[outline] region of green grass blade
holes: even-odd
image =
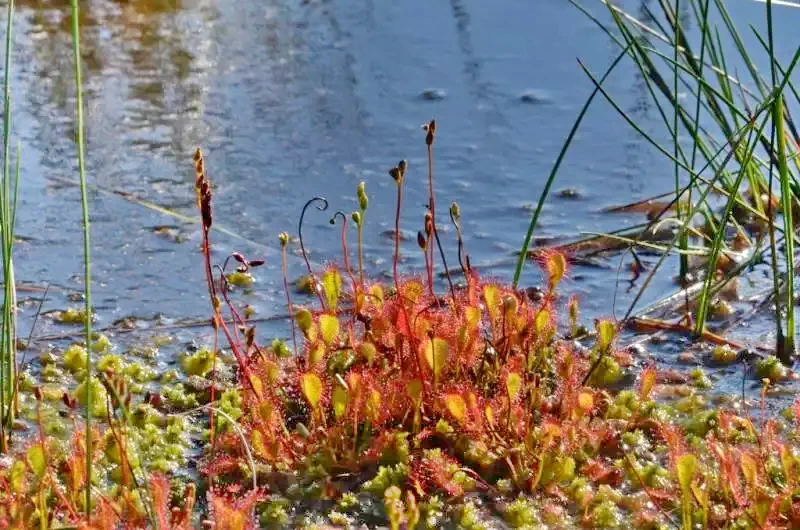
[[[721,218],[721,224],[716,229],[707,266],[705,282],[703,290],[700,295],[698,307],[696,312],[695,333],[699,336],[705,329],[705,325],[708,313],[711,296],[711,288],[715,277],[717,261],[724,241],[725,229],[727,225],[727,221],[731,215],[735,201],[734,199],[735,195],[731,194],[727,202]],[[746,174],[746,163],[739,171],[733,187],[738,187],[743,181]],[[758,144],[756,140],[750,145],[751,138],[748,138],[746,145],[750,146],[747,152],[747,157],[750,157]],[[766,125],[768,120],[764,119],[760,129],[757,134],[756,139],[760,135]]]
[[[2,335],[0,339],[0,454],[8,449],[8,435],[13,418],[14,406],[12,399],[14,386],[16,365],[15,338],[15,285],[11,255],[14,239],[9,220],[11,215],[9,195],[6,191],[10,185],[10,154],[11,118],[12,114],[10,73],[12,66],[11,55],[13,36],[14,0],[9,0],[7,6],[7,17],[5,47],[3,142],[3,168],[0,203],[0,243],[2,250],[4,292],[3,296]]]
[[[527,256],[528,251],[533,234],[544,204],[561,164],[582,121],[590,106],[598,92],[600,85],[597,85],[588,98],[575,121],[562,147],[545,184],[544,190],[541,194],[527,231],[524,241],[520,250],[519,256],[514,275],[512,286],[516,288],[518,284]],[[628,52],[631,47],[625,47],[623,51],[619,54],[609,67],[599,82],[601,84],[605,81],[614,69]]]
[[[85,319],[85,339],[87,352],[86,365],[87,382],[86,387],[86,456],[85,469],[87,480],[87,485],[85,493],[85,506],[87,522],[90,518],[91,510],[92,455],[91,425],[92,420],[91,385],[92,370],[91,339],[92,312],[91,307],[91,263],[90,224],[85,166],[84,118],[82,90],[81,55],[79,16],[79,0],[71,0],[71,28],[73,47],[76,96],[77,136],[78,165],[81,191],[84,262],[84,289],[86,318]]]

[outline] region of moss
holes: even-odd
[[[774,382],[782,381],[788,378],[789,372],[788,368],[775,356],[771,356],[767,358],[758,360],[756,364],[756,375],[760,378],[766,378]]]
[[[235,389],[229,389],[224,392],[217,403],[216,407],[235,421],[239,419],[243,415],[242,406],[242,398],[240,392]],[[222,430],[230,430],[232,427],[230,420],[224,415],[220,414],[217,418],[219,428]]]
[[[531,501],[519,496],[516,500],[506,505],[503,511],[503,517],[506,523],[512,528],[524,528],[539,523],[538,511]]]
[[[91,411],[94,416],[99,417],[107,417],[107,391],[98,378],[94,376],[90,378],[85,378],[73,392],[73,396],[81,406],[86,406],[87,382],[91,399]]]
[[[106,335],[102,334],[94,334],[93,338],[92,336],[91,347],[92,351],[96,353],[107,353],[111,351],[112,345],[110,341]]]
[[[65,310],[57,312],[55,315],[55,320],[60,323],[65,324],[85,324],[87,319],[87,314],[84,308],[76,308],[70,307]]]
[[[410,454],[410,445],[408,439],[409,433],[405,432],[395,432],[391,438],[391,442],[384,451],[381,458],[381,462],[385,465],[390,465],[398,463],[408,463]]]
[[[111,354],[105,354],[96,362],[96,369],[100,372],[110,371],[117,374],[121,374],[125,363],[119,355]]]
[[[144,383],[155,379],[156,374],[154,369],[141,363],[134,362],[132,363],[127,363],[124,367],[122,371],[125,376],[131,380],[138,383]]]
[[[87,363],[88,355],[86,348],[84,346],[77,344],[72,344],[63,352],[62,356],[64,367],[72,373],[75,374],[85,369]]]
[[[197,407],[198,403],[196,396],[187,392],[182,383],[178,383],[176,384],[163,387],[162,394],[169,404],[178,409],[185,410]]]
[[[213,370],[214,357],[213,352],[205,348],[201,348],[193,354],[185,356],[181,362],[182,370],[188,375],[204,376]]]
[[[339,498],[336,504],[339,509],[346,512],[352,510],[358,506],[359,502],[358,497],[354,494],[350,492],[346,492]]]
[[[408,472],[407,464],[399,463],[393,466],[380,466],[377,471],[375,476],[371,479],[363,483],[361,487],[362,491],[370,493],[382,498],[386,489],[391,486],[400,486],[405,482]]]
[[[602,387],[608,387],[613,385],[621,380],[623,374],[619,363],[612,357],[608,355],[604,355],[591,377],[589,384],[593,386]]]
[[[45,384],[40,387],[40,389],[43,399],[47,401],[57,402],[62,400],[67,391],[65,387],[61,385],[55,384]]]
[[[713,384],[711,380],[701,368],[694,368],[690,373],[694,386],[703,389],[707,389],[712,388]]]
[[[246,287],[250,286],[255,282],[255,278],[248,272],[236,271],[227,275],[227,281],[232,285],[238,287]]]
[[[461,507],[458,513],[456,522],[458,527],[465,530],[488,530],[489,526],[484,521],[477,506],[471,501],[466,501]]]
[[[429,530],[440,528],[445,516],[445,504],[439,496],[433,495],[428,498],[427,502],[423,503],[421,507],[421,523],[424,529],[431,529]]]
[[[737,352],[727,345],[718,345],[713,349],[712,354],[712,360],[717,363],[726,364],[732,363],[736,361],[738,357]]]
[[[623,521],[623,516],[620,510],[616,504],[609,500],[607,500],[602,502],[592,509],[591,516],[592,526],[595,528],[620,528]]]

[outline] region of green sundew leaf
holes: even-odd
[[[317,364],[322,361],[325,351],[324,345],[320,343],[316,343],[310,350],[309,355],[309,361],[311,366],[315,366]]]
[[[695,456],[691,454],[684,454],[677,459],[676,468],[677,477],[681,488],[682,502],[682,517],[684,530],[692,530],[692,507],[691,484],[695,474],[697,466],[697,460]]]
[[[554,292],[556,288],[565,275],[567,267],[566,257],[561,252],[555,252],[549,255],[548,254],[545,264],[548,277],[548,286],[550,293]]]
[[[599,320],[596,325],[597,337],[597,347],[600,352],[607,352],[610,348],[616,336],[617,330],[616,325],[611,320]]]
[[[10,473],[10,480],[11,490],[18,494],[22,494],[25,486],[25,463],[21,460],[16,460],[12,466]]]
[[[371,296],[374,303],[377,308],[381,310],[384,300],[384,293],[383,289],[380,285],[376,284],[370,287],[370,292]]]
[[[303,334],[308,338],[309,331],[313,324],[313,318],[311,313],[307,308],[301,308],[297,310],[295,317],[298,326]]]
[[[740,466],[744,477],[749,487],[753,488],[757,487],[758,469],[758,464],[754,458],[749,454],[743,453],[740,458]]]
[[[443,373],[446,366],[449,350],[447,342],[442,339],[434,337],[432,340],[428,340],[425,346],[424,355],[426,361],[429,367],[433,372],[435,381],[438,381],[439,376]]]
[[[326,345],[331,345],[338,335],[340,326],[338,319],[334,316],[326,314],[320,315],[320,326],[322,334],[322,338]]]
[[[465,321],[467,326],[471,329],[475,329],[478,325],[480,321],[481,315],[480,307],[468,306],[465,312]]]
[[[366,401],[365,408],[367,418],[374,422],[377,422],[380,416],[382,402],[382,398],[380,393],[376,390],[372,390],[369,395]]]
[[[676,470],[679,483],[682,490],[688,492],[696,471],[697,463],[696,457],[692,454],[687,453],[681,456],[677,459]]]
[[[442,398],[448,411],[458,422],[463,424],[465,422],[467,411],[466,403],[462,396],[458,394],[447,394]]]
[[[489,423],[490,425],[494,425],[495,421],[495,417],[494,410],[491,406],[492,405],[487,405],[484,411],[486,419]]]
[[[551,313],[546,310],[541,310],[536,314],[535,321],[535,327],[537,335],[540,337],[545,334],[545,333],[551,325]]]
[[[421,398],[423,386],[419,379],[413,379],[406,384],[406,391],[408,395],[412,401],[416,402]]]
[[[496,320],[498,315],[498,308],[500,300],[498,287],[494,285],[486,285],[483,289],[484,300],[491,319],[493,324]]]
[[[358,350],[359,354],[365,358],[368,364],[372,364],[377,354],[377,350],[374,344],[370,342],[365,342],[358,345]]]
[[[409,280],[403,284],[402,288],[403,292],[403,296],[412,303],[414,303],[424,294],[425,290],[424,284],[422,282],[415,280]]]
[[[513,372],[509,373],[506,379],[506,389],[509,397],[512,401],[518,394],[521,388],[522,384],[522,380],[519,373]]]
[[[331,268],[324,272],[322,279],[322,284],[323,290],[326,296],[329,311],[336,311],[341,290],[342,282],[342,278],[337,269]]]
[[[27,452],[26,458],[29,466],[33,470],[37,477],[41,478],[44,474],[46,470],[46,464],[45,455],[41,444],[37,444],[30,447]]]
[[[322,397],[323,389],[323,385],[321,380],[316,374],[309,372],[310,373],[303,374],[300,379],[301,390],[312,409],[317,409],[318,406]]]
[[[333,391],[331,400],[335,417],[339,419],[345,414],[349,399],[347,390],[341,386],[337,386]]]

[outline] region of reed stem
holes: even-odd
[[[81,191],[84,261],[85,337],[87,354],[86,359],[86,428],[86,478],[85,505],[87,523],[90,519],[91,511],[92,455],[92,441],[91,434],[92,412],[91,378],[92,374],[91,335],[92,314],[91,307],[91,265],[90,224],[85,164],[84,113],[83,106],[79,17],[79,0],[71,0],[71,28],[73,47],[76,95],[78,165]]]

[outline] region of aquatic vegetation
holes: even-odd
[[[175,369],[165,370],[157,356],[120,355],[108,337],[92,334],[88,218],[83,152],[77,1],[72,0],[78,92],[79,163],[84,202],[86,305],[55,317],[60,322],[85,325],[86,341],[45,353],[30,372],[10,368],[9,316],[5,316],[0,422],[5,459],[0,460],[0,527],[163,528],[349,527],[362,523],[397,529],[455,527],[674,528],[750,529],[800,527],[800,402],[772,418],[763,403],[768,393],[795,374],[782,362],[792,350],[792,311],[784,318],[791,329],[779,341],[778,356],[757,357],[753,374],[761,390],[760,422],[752,420],[748,402],[729,399],[716,406],[710,376],[700,368],[679,372],[637,358],[622,342],[620,321],[600,319],[588,327],[581,322],[579,299],[561,297],[560,285],[569,275],[570,259],[559,249],[535,252],[545,280],[540,289],[517,289],[539,213],[568,146],[592,98],[605,92],[601,83],[624,56],[631,55],[643,71],[654,72],[647,50],[612,8],[624,49],[591,94],[558,158],[531,221],[511,286],[474,271],[464,246],[459,205],[449,207],[464,283],[457,287],[450,276],[436,218],[433,155],[436,121],[426,122],[428,201],[416,243],[424,255],[425,275],[404,275],[399,267],[405,178],[412,176],[404,159],[387,171],[397,186],[390,283],[366,276],[363,264],[363,233],[369,201],[364,182],[356,188],[357,212],[336,212],[343,261],[313,270],[302,234],[307,209],[327,210],[328,200],[313,196],[302,209],[296,235],[307,271],[296,287],[312,296],[294,305],[287,275],[288,232],[278,235],[292,344],[280,337],[261,343],[248,307],[238,298],[257,278],[261,261],[234,251],[218,263],[212,257],[213,191],[200,150],[194,156],[197,204],[201,218],[203,265],[208,290],[213,342],[176,359]],[[781,83],[773,65],[772,88],[754,112],[739,116],[726,132],[732,157],[743,167],[735,177],[714,160],[697,130],[699,102],[692,121],[674,96],[672,159],[675,163],[675,203],[654,216],[653,223],[670,210],[679,229],[663,256],[679,248],[681,282],[687,281],[691,236],[706,240],[707,273],[696,305],[697,323],[688,318],[660,332],[695,328],[697,338],[717,340],[709,358],[720,365],[741,361],[746,354],[704,328],[707,316],[729,316],[717,279],[735,266],[726,252],[725,226],[736,207],[747,206],[770,233],[773,257],[777,243],[772,212],[779,202],[761,180],[754,151],[759,142],[776,156],[785,234],[793,232],[789,127]],[[695,156],[700,152],[729,196],[721,216],[705,203],[712,186],[700,189]],[[672,17],[672,93],[677,93],[682,65],[694,68],[677,17]],[[694,142],[689,163],[677,140],[679,121],[692,132]],[[351,267],[347,233],[356,227],[358,274]],[[709,233],[689,230],[696,213],[702,213]],[[761,114],[771,116],[774,140],[763,145],[767,117],[757,124]],[[436,285],[436,248],[447,285]],[[747,177],[751,196],[740,196],[738,188]],[[693,178],[688,188],[679,186],[682,170]],[[701,54],[697,93],[704,91]],[[9,438],[10,426],[29,435]],[[696,202],[679,198],[694,189]],[[646,267],[631,249],[640,274]],[[792,282],[787,278],[784,286],[792,301]],[[705,95],[709,108],[720,97]],[[640,243],[627,238],[624,249]]]
[[[678,376],[641,364],[621,344],[616,322],[598,319],[591,334],[581,325],[578,299],[562,299],[558,288],[570,271],[564,254],[549,251],[538,259],[546,280],[539,296],[482,277],[465,262],[466,283],[440,296],[425,279],[400,275],[395,262],[391,284],[355,277],[346,265],[312,272],[319,303],[292,307],[293,349],[279,338],[262,347],[246,314],[231,295],[226,264],[235,260],[238,271],[249,274],[263,262],[235,253],[216,268],[210,262],[211,188],[197,154],[199,204],[204,216],[204,254],[215,330],[222,333],[226,342],[184,354],[177,362],[183,373],[155,371],[157,358],[120,356],[107,337],[95,336],[90,348],[98,354],[92,375],[85,370],[89,349],[78,343],[42,357],[42,373],[21,385],[21,412],[39,432],[0,466],[0,519],[18,527],[83,524],[88,509],[95,527],[111,528],[123,521],[129,527],[187,528],[198,511],[221,528],[279,527],[300,524],[346,525],[381,520],[391,528],[436,528],[448,523],[467,528],[491,528],[498,515],[509,528],[526,528],[544,524],[604,528],[658,528],[668,526],[719,528],[779,528],[800,522],[800,506],[796,502],[800,408],[754,424],[745,410],[714,408],[708,394],[711,381],[700,368]],[[88,407],[92,415],[92,482],[97,485],[90,506],[85,505],[87,445],[79,430],[78,407]],[[774,356],[757,361],[756,376],[777,383],[790,373]],[[717,362],[730,362],[737,354],[724,346],[711,352]],[[664,390],[675,379],[683,390],[666,399]],[[405,162],[390,171],[400,190]],[[309,506],[322,506],[321,519],[302,515]],[[199,464],[200,476],[185,473],[190,459]],[[210,415],[206,425],[190,419],[205,411]],[[60,413],[72,417],[72,427],[63,428]],[[197,489],[208,492],[202,503],[195,500]],[[278,238],[284,250],[289,234]],[[395,238],[395,261],[401,243]]]

